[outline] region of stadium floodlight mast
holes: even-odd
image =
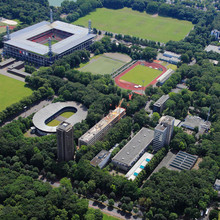
[[[53,21],[53,12],[51,8],[50,10],[50,22],[52,25]]]
[[[51,38],[49,36],[48,42],[49,46],[49,50],[48,54],[51,58],[53,54],[52,49],[52,45]]]
[[[90,19],[88,22],[88,34],[91,34],[92,32],[92,28],[91,25],[92,27],[91,21]]]
[[[10,40],[11,39],[10,34],[10,30],[8,25],[6,26],[7,36],[7,40]]]

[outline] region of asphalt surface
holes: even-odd
[[[20,81],[25,82],[25,78],[20,77],[13,74],[7,72],[7,68],[2,68],[4,69],[0,69],[0,74],[3,75],[7,76],[11,78],[13,78]]]
[[[104,205],[95,201],[89,200],[89,207],[96,209],[100,209],[102,212],[115,217],[122,219],[139,220],[143,219],[142,218],[136,217],[131,214],[123,212],[115,208],[111,208],[106,205],[108,204]]]
[[[25,118],[29,116],[33,113],[37,112],[38,111],[47,105],[53,102],[51,101],[53,100],[44,100],[39,103],[29,108],[24,108],[24,111],[20,114],[14,118],[4,123],[3,126],[9,123],[13,120],[17,120],[20,116],[21,117]]]

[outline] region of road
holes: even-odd
[[[139,220],[143,219],[135,216],[134,216],[131,214],[124,212],[120,211],[119,209],[113,208],[108,207],[106,203],[102,204],[98,202],[90,200],[89,201],[89,207],[96,209],[100,209],[102,212],[115,217],[122,219]]]
[[[20,117],[26,118],[27,117],[31,115],[31,114],[36,112],[43,108],[45,106],[53,102],[51,101],[53,100],[44,100],[39,103],[26,109],[24,109],[24,111],[20,114],[14,118],[11,119],[5,122],[2,126],[3,126],[9,123],[14,120],[16,120]]]

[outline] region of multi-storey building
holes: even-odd
[[[158,112],[160,114],[162,113],[165,107],[165,104],[168,99],[169,99],[169,95],[164,95],[159,98],[161,99],[159,99],[154,103],[153,108],[153,112]]]
[[[88,131],[83,135],[80,137],[78,142],[79,144],[79,146],[84,145],[91,145],[95,143],[97,141],[103,138],[103,137],[111,127],[113,127],[126,113],[124,108],[118,107],[113,111],[111,112]]]
[[[165,145],[169,145],[170,143],[173,132],[175,119],[174,117],[170,116],[166,115],[168,116],[163,116],[160,121],[160,124],[166,127],[167,129],[167,135],[165,143]]]
[[[158,151],[160,149],[165,146],[166,142],[167,134],[167,129],[168,131],[167,127],[166,127],[163,125],[158,124],[155,128],[154,132],[153,147],[154,151]]]
[[[66,122],[62,122],[57,128],[57,150],[58,160],[61,161],[66,161],[73,160],[74,156],[74,144],[73,131],[73,127],[70,123]]]

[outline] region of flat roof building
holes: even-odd
[[[192,155],[188,153],[181,151],[180,150],[172,161],[171,160],[170,166],[175,168],[179,170],[189,170],[193,167],[196,162],[198,158],[198,156]]]
[[[111,112],[88,131],[83,135],[79,138],[79,146],[84,145],[91,145],[95,143],[97,141],[103,138],[103,137],[111,127],[121,119],[126,113],[124,108],[118,107],[113,111]]]
[[[129,180],[134,180],[145,167],[151,160],[152,159],[154,155],[146,152],[146,153],[143,154],[143,155],[135,164],[128,172],[125,176]]]
[[[154,131],[144,127],[124,146],[113,158],[112,161],[113,164],[123,170],[128,171],[136,162],[145,152],[148,146],[152,143],[154,135]]]
[[[205,47],[205,51],[207,52],[211,52],[209,51],[215,52],[220,54],[220,47],[219,46],[209,45]]]
[[[109,151],[103,150],[99,152],[90,162],[91,165],[95,167],[97,166],[101,168],[102,169],[106,164],[108,162],[111,155],[111,153]]]
[[[214,186],[215,190],[220,191],[220,179],[216,179]]]
[[[154,103],[153,108],[153,112],[158,112],[160,114],[162,113],[165,107],[165,104],[168,99],[169,99],[169,95],[164,95],[162,96]]]
[[[199,116],[195,116],[187,115],[187,117],[186,117],[184,122],[181,123],[181,126],[191,130],[194,130],[196,126],[197,127],[198,127],[199,132],[201,130],[202,130],[206,131],[210,129],[211,125],[212,124],[208,121],[205,121],[201,118]]]

